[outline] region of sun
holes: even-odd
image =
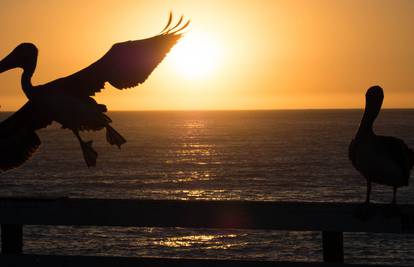
[[[222,58],[220,46],[217,43],[214,38],[206,34],[198,34],[186,33],[176,46],[172,50],[169,56],[174,69],[180,74],[189,79],[200,79],[212,75],[213,72],[217,70]]]

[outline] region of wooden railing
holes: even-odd
[[[414,205],[403,205],[393,209],[387,205],[371,205],[368,209],[360,204],[327,203],[274,202],[240,201],[202,201],[91,199],[10,199],[2,198],[0,202],[0,219],[2,238],[2,254],[0,254],[0,266],[259,266],[344,266],[343,241],[343,232],[362,232],[407,234],[414,233]],[[23,254],[23,225],[112,226],[211,228],[222,229],[257,229],[299,231],[322,231],[323,263],[310,263],[197,259],[139,258],[85,256],[61,256],[27,255]],[[368,265],[351,265],[355,266],[370,266]]]

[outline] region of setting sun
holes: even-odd
[[[221,47],[218,44],[214,38],[204,33],[195,34],[187,33],[179,43],[174,47],[169,55],[169,59],[172,64],[174,69],[181,75],[189,79],[196,79],[209,76],[218,68],[222,59]]]

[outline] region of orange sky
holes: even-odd
[[[385,107],[414,107],[414,1],[375,0],[265,1],[195,1],[139,1],[135,0],[111,1],[51,1],[15,1],[3,0],[0,12],[1,33],[0,58],[4,57],[20,42],[33,42],[39,49],[38,67],[33,78],[33,84],[40,84],[72,73],[92,63],[104,54],[113,43],[156,35],[163,27],[171,9],[178,15],[182,13],[192,20],[185,42],[187,54],[177,48],[161,64],[144,84],[128,91],[119,91],[107,85],[107,90],[97,95],[98,102],[105,103],[112,110],[226,109],[359,108],[363,107],[365,89],[372,85],[379,84],[385,88]],[[0,104],[3,110],[15,110],[26,101],[20,86],[20,69],[0,74]],[[179,58],[196,61],[194,66],[179,68]]]

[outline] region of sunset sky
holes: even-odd
[[[142,86],[125,91],[116,90],[107,84],[106,90],[96,96],[97,101],[105,104],[112,110],[182,110],[205,109],[286,109],[309,108],[362,108],[364,104],[364,92],[370,86],[376,84],[383,86],[385,93],[385,108],[414,108],[414,1],[373,0],[257,1],[224,0],[150,1],[125,0],[119,1],[51,1],[16,1],[2,0],[0,12],[1,33],[0,58],[4,57],[19,43],[32,41],[39,49],[38,67],[33,78],[33,84],[41,84],[72,73],[87,66],[102,56],[116,42],[145,38],[157,34],[166,23],[170,9],[178,16],[183,14],[192,21],[185,36]],[[20,69],[0,74],[0,104],[3,110],[15,110],[25,103],[26,99],[20,87]]]

